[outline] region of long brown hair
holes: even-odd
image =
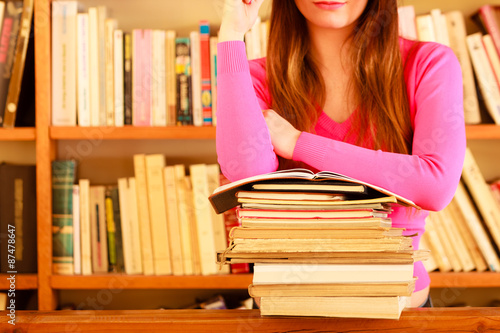
[[[412,135],[409,106],[403,72],[403,67],[398,35],[397,0],[369,0],[365,9],[358,20],[350,41],[350,57],[354,70],[350,85],[361,103],[352,120],[352,128],[358,133],[365,133],[358,136],[356,144],[361,145],[370,144],[370,148],[406,154],[410,154]],[[271,107],[298,129],[304,131],[311,131],[319,115],[318,111],[324,105],[326,96],[325,85],[317,64],[311,55],[311,48],[306,21],[292,0],[273,0],[270,24],[269,42],[266,64],[268,81],[271,97]]]

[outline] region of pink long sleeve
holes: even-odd
[[[406,228],[405,234],[419,233],[413,240],[414,249],[418,249],[420,238],[425,229],[425,219],[429,210],[441,210],[451,201],[461,174],[465,150],[465,133],[463,117],[462,79],[460,66],[453,52],[447,47],[434,43],[418,43],[401,39],[401,49],[405,65],[405,80],[407,87],[413,131],[412,155],[383,152],[353,145],[355,137],[346,137],[351,125],[351,118],[342,123],[337,123],[322,112],[314,129],[315,134],[303,132],[296,145],[293,156],[294,160],[304,162],[314,170],[331,170],[388,189],[413,201],[424,209],[420,211],[414,210],[410,213],[402,207],[395,207],[391,217],[393,226]],[[248,62],[243,42],[225,42],[218,45],[218,81],[217,146],[218,160],[224,174],[232,181],[251,176],[278,170],[278,162],[271,143],[269,132],[261,111],[269,107],[270,96],[266,84],[265,59],[260,59]],[[421,290],[431,283],[422,263],[416,261],[414,275],[418,277],[415,290]]]

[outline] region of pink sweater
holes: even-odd
[[[340,173],[387,189],[413,201],[423,209],[409,214],[406,209],[397,207],[391,215],[393,227],[406,227],[406,234],[423,233],[425,229],[425,218],[429,211],[440,211],[451,201],[460,178],[466,145],[463,112],[462,79],[460,65],[451,49],[436,43],[421,43],[400,39],[401,52],[406,64],[404,73],[410,106],[411,122],[414,131],[412,155],[392,153],[355,146],[353,138],[345,138],[351,126],[351,118],[341,123],[335,122],[323,112],[315,126],[315,134],[304,132],[299,137],[293,155],[293,160],[306,163],[313,171],[326,170]],[[231,41],[218,44],[218,70],[217,147],[218,161],[225,176],[232,181],[255,175],[276,171],[278,167],[278,161],[272,145],[268,129],[261,110],[269,108],[270,95],[266,82],[265,59],[247,61],[244,42]],[[416,262],[414,273],[418,278],[415,290],[420,290],[429,285],[430,280],[421,262]],[[413,240],[414,249],[418,249],[420,235]],[[408,52],[414,44],[417,49]]]

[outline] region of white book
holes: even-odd
[[[169,233],[165,203],[165,197],[163,179],[163,170],[165,166],[165,159],[163,155],[159,154],[145,155],[146,176],[147,182],[147,192],[149,207],[151,227],[151,237],[153,248],[153,258],[155,273],[157,275],[165,275],[167,274],[182,275],[182,260],[179,256],[180,252],[180,247],[174,247],[171,243],[172,237],[169,237]]]
[[[440,9],[436,8],[430,11],[430,14],[432,18],[435,33],[436,41],[437,42],[447,46],[450,46],[450,42],[447,28],[446,19],[442,13]]]
[[[398,17],[399,35],[404,38],[412,40],[417,40],[417,35],[415,19],[415,9],[413,5],[409,5],[405,6],[398,6]]]
[[[437,41],[436,36],[435,29],[432,17],[430,14],[425,14],[423,15],[418,15],[416,18],[416,26],[418,38],[419,41],[424,41],[435,42]]]
[[[115,122],[114,120],[115,108],[114,101],[115,103],[114,92],[114,32],[117,27],[117,21],[114,19],[109,19],[109,18],[105,20],[105,76],[106,98],[106,126],[114,126]]]
[[[488,111],[496,124],[500,124],[500,90],[491,65],[490,64],[486,51],[483,44],[481,33],[476,33],[466,37],[469,52],[476,75],[478,81],[479,87]]]
[[[253,284],[294,284],[317,283],[359,283],[382,282],[396,282],[409,281],[413,279],[413,264],[309,264],[274,264],[254,263],[254,269]]]
[[[123,46],[123,31],[117,28],[114,32],[114,109],[114,126],[120,127],[124,125],[124,66],[123,59],[124,61]]]
[[[80,197],[80,228],[81,260],[81,275],[92,275],[92,268],[91,245],[92,244],[91,237],[90,212],[90,183],[88,179],[79,179]]]
[[[77,14],[77,86],[78,94],[77,92],[78,108],[78,126],[91,126],[90,101],[90,63],[89,17],[88,13]]]
[[[212,221],[212,209],[208,199],[209,193],[207,175],[207,166],[204,164],[194,164],[189,167],[193,193],[194,210],[197,230],[198,241],[202,275],[216,274],[218,268],[216,264],[216,255],[213,226]]]
[[[172,30],[166,31],[165,54],[166,89],[167,117],[167,122],[168,126],[176,126],[176,97],[177,91],[176,74],[175,63],[176,53],[175,46],[176,32]]]
[[[181,164],[173,165],[176,192],[176,196],[178,204],[178,210],[177,210],[180,227],[183,263],[183,267],[185,275],[190,275],[195,274],[195,259],[194,242],[197,242],[197,238],[193,237],[194,231],[192,227],[195,224],[190,219],[190,215],[187,195],[188,189],[186,188],[187,182],[185,172],[185,166]],[[166,166],[165,175],[169,175],[171,166]]]
[[[57,126],[76,126],[77,113],[76,110],[76,95],[77,91],[76,84],[76,31],[77,1],[54,1],[52,4],[52,109],[52,125]]]
[[[497,81],[497,84],[500,84],[500,59],[495,47],[493,40],[491,36],[492,35],[487,34],[482,36],[483,45],[484,47],[492,68],[493,69],[493,73]]]
[[[213,209],[211,210],[212,216],[212,226],[214,235],[214,239],[216,252],[220,251],[224,251],[227,247],[227,241],[225,228],[225,224],[223,214],[217,214]],[[207,172],[208,189],[209,193],[213,193],[220,185],[220,170],[218,164],[210,164],[206,166]],[[222,274],[229,274],[230,272],[229,265],[224,265],[217,270],[217,273]]]
[[[140,237],[142,246],[140,250],[142,258],[143,271],[145,275],[155,275],[155,268],[153,252],[153,247],[154,245],[152,241],[153,234],[151,225],[152,225],[149,207],[148,186],[147,181],[146,162],[144,154],[136,154],[133,156],[134,172],[137,196],[137,209],[139,218],[140,232],[136,236]]]
[[[210,53],[211,75],[211,80],[212,102],[212,126],[216,126],[217,121],[217,75],[216,77],[217,69],[217,51],[218,37],[210,37]]]
[[[166,38],[165,31],[161,30],[153,30],[152,49],[152,58],[153,69],[152,74],[152,106],[153,126],[167,126],[166,96],[165,50],[165,44]]]
[[[462,72],[464,96],[464,119],[467,124],[477,124],[481,122],[481,119],[474,75],[466,41],[467,32],[466,31],[464,15],[461,11],[452,11],[444,14],[445,16],[448,29],[450,45],[456,56],[459,61]]]
[[[92,7],[88,9],[89,21],[89,61],[90,65],[89,70],[90,92],[90,116],[91,126],[100,126],[100,105],[99,100],[100,96],[99,77],[99,49],[98,26],[98,16],[96,7]]]
[[[194,126],[203,126],[203,118],[201,96],[201,73],[200,36],[198,31],[192,31],[190,34],[190,43],[191,65],[192,73],[191,77],[192,83],[192,101],[193,123]]]
[[[72,204],[73,212],[73,258],[74,274],[82,274],[81,255],[81,244],[80,239],[81,235],[80,224],[80,196],[79,185],[73,185],[73,206]]]
[[[163,171],[165,194],[165,202],[167,213],[169,241],[170,241],[173,272],[174,275],[192,275],[193,271],[191,255],[191,245],[190,224],[180,220],[179,215],[180,202],[179,202],[177,194],[177,188],[175,170],[175,166],[165,166]]]
[[[99,119],[100,126],[107,126],[107,101],[106,68],[106,30],[107,8],[104,6],[97,6],[97,34],[98,56],[98,70],[99,74],[98,78],[99,90]]]
[[[143,272],[142,267],[142,262],[140,244],[137,250],[138,245],[137,242],[140,241],[132,226],[134,218],[131,215],[138,212],[133,208],[136,204],[136,198],[131,195],[129,180],[126,178],[119,178],[118,180],[119,202],[123,249],[125,272],[128,274],[140,274]],[[131,185],[135,188],[135,184]],[[135,181],[130,182],[134,183]]]

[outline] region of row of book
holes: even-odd
[[[121,126],[125,125],[144,126],[168,126],[183,125],[210,126],[216,124],[216,69],[217,37],[211,35],[208,21],[200,21],[198,29],[191,32],[189,36],[178,36],[174,30],[137,29],[127,32],[119,29],[117,20],[109,17],[106,6],[91,7],[85,12],[78,12],[78,1],[53,1],[52,9],[52,126]]]
[[[35,93],[34,84],[34,40],[32,32],[34,0],[9,0],[0,2],[0,71],[2,74],[0,77],[0,127],[10,128],[16,126],[35,126],[35,108],[34,97]]]
[[[428,256],[428,251],[413,251],[411,236],[404,236],[402,228],[392,228],[389,216],[395,204],[416,206],[409,201],[388,192],[381,192],[375,186],[336,174],[323,171],[313,175],[309,170],[295,169],[254,177],[232,183],[218,189],[210,198],[217,212],[238,205],[238,215],[242,220],[242,226],[231,229],[230,243],[227,249],[218,253],[218,260],[221,264],[238,263],[254,263],[253,280],[248,293],[259,301],[261,315],[322,316],[397,319],[408,304],[415,285],[413,274],[414,261],[423,260]]]
[[[432,9],[429,14],[415,15],[414,6],[404,6],[399,8],[400,20],[400,34],[404,37],[415,40],[437,42],[450,47],[456,55],[460,63],[462,70],[464,90],[464,116],[466,124],[477,124],[483,122],[491,122],[491,120],[482,118],[490,116],[495,124],[500,124],[500,23],[496,18],[500,10],[500,6],[483,5],[471,18],[483,32],[469,34],[466,30],[464,15],[459,11],[452,11],[444,13],[439,9]],[[487,112],[480,112],[483,107]]]
[[[490,270],[496,272],[500,271],[499,251],[500,247],[500,200],[493,195],[497,189],[498,181],[491,184],[487,184],[471,151],[467,149],[461,181],[452,201],[443,211],[431,213],[427,219],[426,230],[422,237],[421,242],[422,247],[430,249],[432,254],[432,259],[424,263],[428,271],[439,270],[445,272],[451,271],[458,272],[463,271],[467,272],[473,270],[480,271]]]
[[[79,274],[86,275],[111,272],[123,272],[127,274],[162,275],[202,275],[231,273],[228,266],[221,270],[216,264],[216,251],[227,247],[227,231],[238,223],[233,211],[220,216],[210,210],[209,193],[219,186],[221,177],[218,165],[195,164],[188,167],[189,175],[186,174],[186,166],[180,164],[167,166],[163,154],[135,154],[134,158],[134,176],[119,178],[115,186],[91,185],[88,179],[79,179],[76,184],[76,163],[72,160],[54,161],[52,165],[53,193],[53,274]],[[249,265],[241,264],[232,266],[232,273],[249,273]]]

